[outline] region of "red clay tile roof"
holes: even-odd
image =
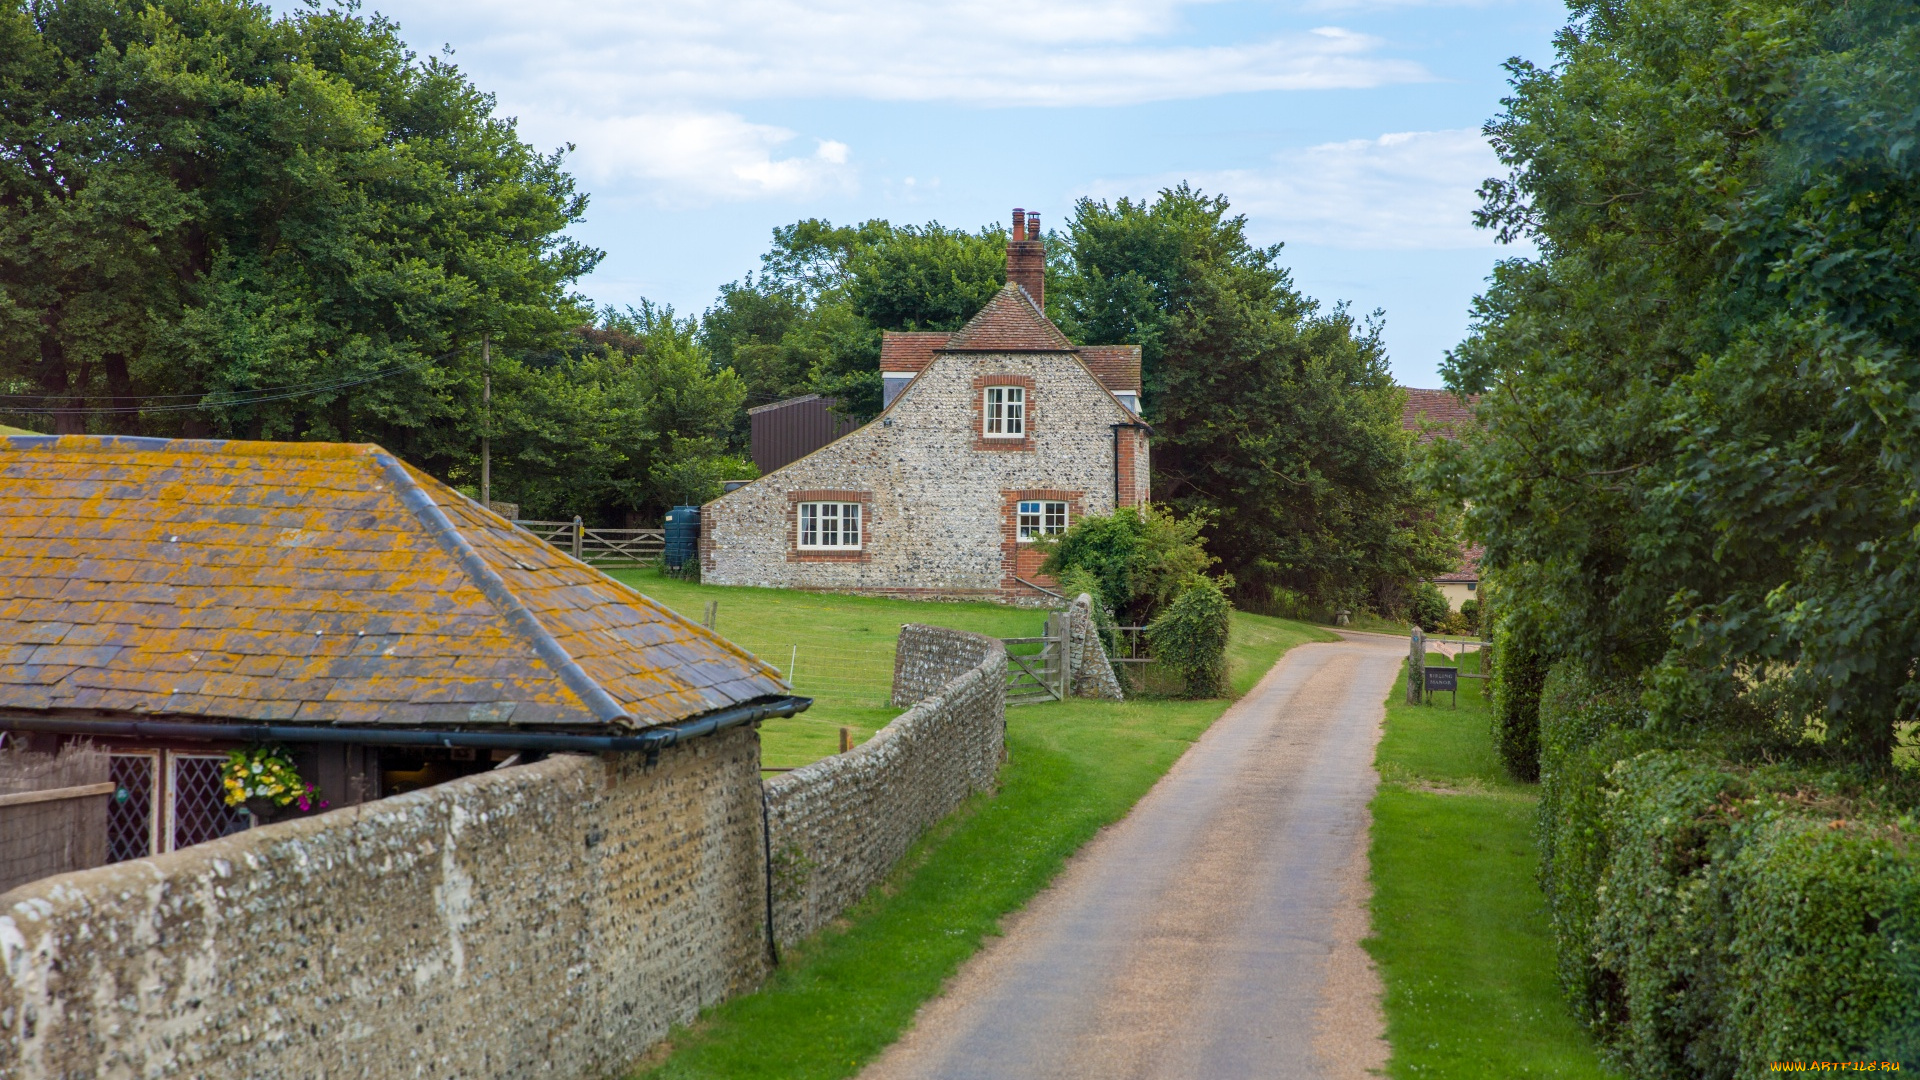
[[[1439,583],[1459,583],[1476,582],[1480,580],[1480,561],[1484,553],[1484,548],[1480,546],[1462,547],[1460,565],[1453,571],[1442,574],[1434,580]]]
[[[1140,393],[1142,385],[1141,364],[1141,347],[1137,345],[1110,345],[1106,346],[1082,346],[1079,350],[1081,359],[1097,378],[1111,391]]]
[[[1477,402],[1477,397],[1464,401],[1445,390],[1417,389],[1408,388],[1406,404],[1403,409],[1403,429],[1420,434],[1420,442],[1430,442],[1437,437],[1453,437],[1457,428],[1471,425],[1475,422],[1472,405]],[[1423,422],[1434,426],[1435,430],[1422,433]]]
[[[590,729],[652,726],[784,691],[775,669],[538,539],[372,445],[167,440],[86,436],[0,437],[0,708],[168,715],[275,722]]]
[[[943,346],[952,335],[948,331],[930,332],[905,332],[883,331],[880,365],[882,372],[919,372],[931,361],[934,351]]]
[[[1061,331],[1045,317],[1021,286],[1009,282],[979,312],[940,348],[945,351],[1025,352],[1048,351],[1071,351],[1074,347]]]

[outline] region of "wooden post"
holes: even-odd
[[[718,600],[712,600],[707,603],[704,617],[703,624],[707,629],[712,630],[716,627],[717,617]]]
[[[852,747],[852,742],[849,728],[845,727],[839,727],[839,752],[843,754],[849,752]]]
[[[572,554],[576,559],[581,559],[583,550],[583,522],[581,517],[576,515],[573,521]]]
[[[1408,703],[1417,704],[1421,701],[1424,682],[1425,642],[1421,629],[1417,625],[1412,628],[1410,639],[1409,664],[1409,679],[1406,699]]]

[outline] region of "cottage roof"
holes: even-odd
[[[1022,352],[1075,351],[1072,343],[1039,309],[1023,287],[1010,282],[995,294],[980,311],[940,347],[942,351]]]
[[[1477,402],[1477,396],[1464,400],[1445,390],[1406,388],[1407,399],[1403,409],[1402,423],[1405,430],[1419,434],[1421,442],[1426,443],[1438,437],[1453,438],[1460,428],[1471,426],[1476,422],[1473,407]],[[1433,425],[1434,431],[1422,431],[1423,423]]]
[[[1042,314],[1020,286],[1009,283],[964,327],[958,332],[883,332],[880,365],[883,373],[915,374],[925,368],[937,351],[1048,352],[1074,352],[1102,384],[1115,393],[1141,392],[1141,347],[1136,345],[1075,346]]]
[[[0,709],[153,714],[267,722],[480,729],[604,730],[666,723],[784,691],[776,672],[749,654],[514,526],[376,446],[73,436],[0,437]]]

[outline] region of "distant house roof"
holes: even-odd
[[[916,374],[930,362],[937,351],[1014,352],[1070,352],[1076,354],[1101,383],[1113,392],[1138,394],[1141,390],[1141,350],[1139,345],[1075,346],[1045,317],[1020,285],[1010,284],[1002,288],[976,316],[957,332],[883,332],[880,365],[883,373]]]
[[[1472,407],[1478,401],[1477,396],[1464,401],[1450,392],[1439,390],[1406,388],[1407,400],[1403,410],[1403,426],[1406,430],[1420,434],[1421,442],[1428,442],[1437,437],[1453,437],[1458,429],[1476,423]],[[1432,425],[1434,430],[1423,432],[1423,424]]]
[[[1480,562],[1485,550],[1480,546],[1462,547],[1460,565],[1453,571],[1442,574],[1434,580],[1439,583],[1471,583],[1480,581]]]
[[[640,594],[538,540],[376,446],[73,436],[16,436],[0,439],[0,709],[184,716],[261,722],[550,730],[632,728],[662,724],[786,691],[773,669]]]

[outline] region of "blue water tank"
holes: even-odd
[[[680,571],[689,560],[697,559],[700,530],[700,506],[676,506],[666,515],[664,527],[664,559],[667,569]]]

